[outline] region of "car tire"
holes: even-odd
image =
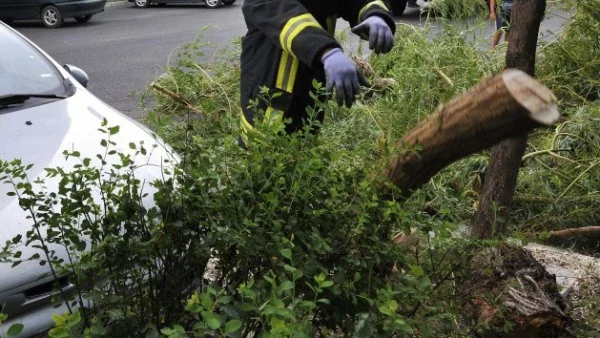
[[[205,0],[205,3],[206,7],[211,8],[211,9],[220,7],[222,5],[222,1],[220,0]]]
[[[57,28],[63,25],[64,19],[60,10],[56,7],[52,5],[49,5],[42,8],[41,13],[42,22],[46,27],[51,28]]]
[[[93,15],[89,14],[87,15],[75,16],[74,18],[77,22],[84,23],[89,22],[91,20],[92,16]]]
[[[150,3],[150,0],[134,0],[134,6],[138,8],[145,8],[149,7]]]
[[[393,14],[397,16],[401,16],[404,12],[406,8],[407,2],[407,0],[387,0],[387,4],[388,4],[392,13]]]
[[[222,3],[227,6],[229,6],[235,3],[237,1],[235,0],[222,0]]]

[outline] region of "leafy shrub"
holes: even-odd
[[[469,246],[453,237],[458,226],[467,223],[475,209],[479,183],[486,166],[486,155],[476,154],[449,167],[403,204],[382,197],[373,177],[378,161],[403,133],[445,101],[461,93],[485,77],[502,68],[501,51],[483,52],[468,33],[448,26],[432,39],[430,30],[399,25],[396,45],[390,55],[370,57],[377,77],[393,78],[397,83],[388,92],[367,94],[350,110],[323,104],[327,116],[317,137],[306,130],[296,136],[281,136],[281,125],[259,126],[245,150],[237,145],[239,122],[239,68],[231,59],[203,66],[195,61],[203,49],[200,40],[183,48],[177,62],[155,84],[179,96],[156,95],[156,112],[148,121],[182,156],[181,162],[165,182],[155,182],[154,207],[141,206],[142,184],[131,171],[135,159],[117,151],[109,136],[119,130],[104,124],[106,156],[115,157],[118,167],[96,168],[73,150],[64,154],[80,164],[71,171],[48,169],[48,176],[61,182],[59,192],[47,195],[25,180],[26,164],[1,162],[0,172],[14,179],[23,206],[39,218],[34,229],[49,229],[48,237],[32,231],[27,239],[37,244],[41,240],[69,249],[78,264],[42,257],[60,273],[71,273],[80,288],[77,298],[63,300],[87,305],[69,315],[55,317],[56,326],[50,336],[118,337],[123,336],[213,337],[348,336],[470,336],[470,326],[458,318],[452,277],[468,256]],[[541,219],[573,221],[579,204],[591,211],[581,223],[596,219],[598,170],[597,159],[597,102],[566,114],[571,118],[554,129],[535,133],[522,171],[513,223],[519,230],[540,229]],[[398,231],[414,234],[422,242],[408,248],[391,243],[390,236]],[[545,48],[540,69],[561,69],[551,47]],[[6,245],[0,257],[9,260],[17,240]],[[532,197],[549,198],[560,203],[549,205],[526,200]],[[146,151],[143,145],[131,144],[133,153]],[[91,196],[99,191],[104,192],[101,204]],[[587,93],[592,80],[576,92]],[[558,85],[564,81],[558,76],[549,81]],[[566,58],[569,66],[581,59]],[[233,56],[240,45],[234,44]]]

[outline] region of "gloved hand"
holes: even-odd
[[[360,85],[365,83],[366,81],[356,68],[350,59],[346,57],[340,48],[334,48],[323,55],[321,59],[323,63],[326,77],[326,87],[330,92],[335,86],[337,97],[337,103],[341,106],[344,102],[349,109],[355,100],[355,96],[360,92]]]
[[[391,30],[383,18],[375,15],[367,18],[361,23],[350,30],[356,34],[362,37],[368,36],[369,42],[369,48],[377,53],[387,53],[392,49],[394,42],[394,38]]]

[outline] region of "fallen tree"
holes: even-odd
[[[550,126],[560,118],[555,98],[551,91],[522,71],[509,69],[491,78],[486,79],[466,93],[445,104],[425,120],[406,134],[395,146],[395,153],[384,168],[381,174],[399,189],[403,197],[407,197],[416,189],[425,183],[434,175],[452,162],[489,147],[510,136],[519,134],[541,126]]]

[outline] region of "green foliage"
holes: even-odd
[[[73,149],[64,153],[72,168],[47,168],[45,178],[31,183],[26,176],[29,166],[18,161],[0,162],[0,180],[12,185],[22,208],[31,213],[32,231],[4,243],[0,258],[17,264],[25,260],[37,260],[51,267],[56,277],[68,274],[77,287],[76,295],[61,295],[71,312],[54,318],[56,325],[49,336],[122,337],[256,337],[311,336],[405,337],[469,336],[471,327],[459,319],[452,275],[463,267],[470,247],[455,236],[458,227],[468,222],[476,208],[479,187],[488,159],[480,153],[451,165],[405,203],[382,197],[374,172],[395,141],[436,108],[502,68],[502,52],[479,49],[473,33],[447,26],[432,38],[432,30],[399,25],[395,48],[386,56],[372,56],[370,62],[379,77],[393,78],[397,83],[390,91],[365,94],[351,110],[318,103],[310,111],[325,110],[326,118],[322,125],[311,119],[306,129],[294,136],[282,135],[282,124],[256,125],[245,150],[237,145],[239,122],[239,66],[229,58],[203,66],[196,61],[203,46],[199,40],[183,48],[176,63],[155,83],[180,98],[155,93],[156,112],[147,122],[182,155],[178,168],[166,167],[165,181],[154,182],[149,193],[135,173],[136,159],[153,151],[143,144],[116,145],[113,137],[120,130],[105,121],[101,127],[105,152],[89,159]],[[598,221],[599,139],[600,105],[594,99],[597,60],[568,48],[572,40],[562,39],[542,48],[539,74],[552,85],[565,108],[584,102],[588,105],[563,111],[566,117],[555,129],[535,132],[521,170],[515,212],[510,221],[518,231],[538,231]],[[407,248],[393,244],[389,237],[399,231],[421,238],[421,244]],[[17,248],[25,242],[43,249],[37,256],[22,257]],[[589,32],[582,29],[572,38],[595,46]],[[61,247],[70,254],[67,262],[50,248]],[[322,93],[321,84],[315,84],[315,93]],[[46,188],[57,181],[56,192]],[[309,131],[318,126],[318,136]],[[579,23],[590,18],[577,16]]]
[[[538,65],[538,75],[565,105],[576,106],[600,98],[600,53],[600,39],[597,38],[600,31],[600,8],[596,0],[583,0],[576,3],[576,10],[570,23],[563,34],[556,40],[542,47],[541,59]]]
[[[451,19],[466,18],[477,16],[484,16],[489,13],[489,0],[429,0],[428,15],[434,14],[433,15]]]
[[[81,311],[75,311],[71,314],[57,315],[53,315],[52,319],[55,325],[48,333],[50,338],[66,338],[71,337],[77,333],[76,329],[82,322]]]

